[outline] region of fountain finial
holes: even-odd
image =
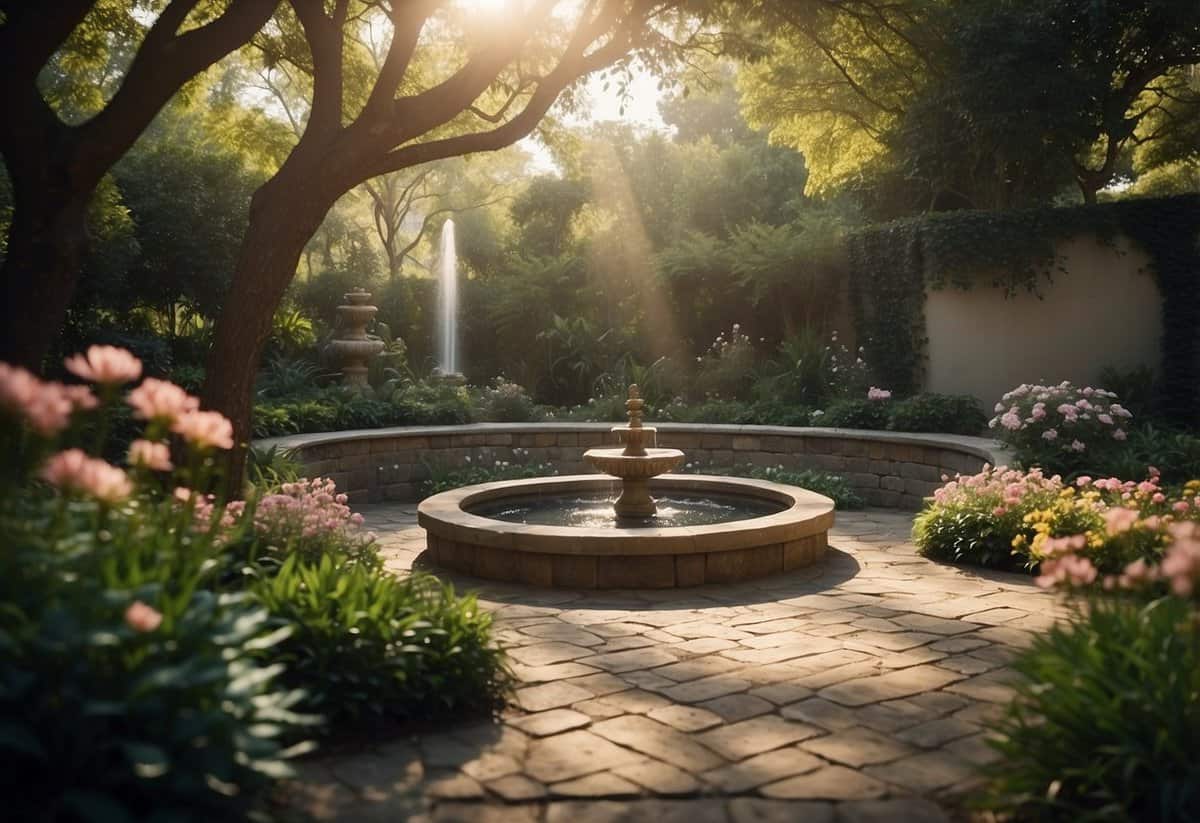
[[[628,391],[628,398],[625,404],[630,428],[643,428],[642,419],[645,402],[641,397],[638,385],[636,383],[630,385]]]

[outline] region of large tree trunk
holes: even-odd
[[[203,407],[221,412],[233,422],[235,445],[225,466],[225,491],[232,497],[240,495],[248,445],[251,438],[251,416],[254,384],[263,350],[271,331],[273,315],[295,273],[305,247],[334,200],[318,194],[304,183],[304,175],[281,172],[257,191],[252,200],[249,221],[234,276],[214,331],[214,342],[207,359],[205,384],[202,393]]]
[[[14,197],[13,222],[10,227],[8,249],[0,275],[0,360],[18,364],[38,372],[61,329],[79,277],[80,266],[87,247],[87,211],[96,183],[90,177],[82,183],[64,178],[63,169],[35,168],[9,165]]]

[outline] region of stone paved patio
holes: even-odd
[[[754,821],[948,821],[977,785],[976,767],[992,755],[985,742],[989,722],[1011,695],[1009,662],[1019,647],[1061,615],[1059,604],[1022,576],[935,564],[918,556],[908,537],[912,516],[890,510],[839,514],[826,561],[817,567],[760,582],[679,590],[578,592],[536,589],[455,577],[458,586],[480,590],[482,602],[496,615],[498,638],[508,647],[519,684],[501,722],[471,725],[308,760],[287,796],[319,820],[592,823],[622,821],[750,823]],[[383,545],[389,568],[407,571],[425,546],[412,504],[383,504],[361,508]]]

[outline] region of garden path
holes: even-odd
[[[826,561],[812,569],[751,583],[662,591],[574,591],[538,589],[456,577],[459,588],[479,589],[481,601],[495,616],[498,639],[508,647],[518,683],[513,702],[498,723],[482,723],[320,756],[301,764],[301,779],[289,785],[288,800],[320,820],[500,823],[609,823],[633,821],[704,823],[888,821],[898,823],[950,820],[979,783],[975,768],[993,756],[985,741],[988,725],[1011,696],[1013,673],[1005,667],[1021,646],[1063,614],[1061,605],[1026,577],[934,563],[919,556],[909,538],[911,515],[891,511],[839,512]],[[425,546],[412,504],[380,504],[360,509],[380,539],[389,568],[405,572]]]

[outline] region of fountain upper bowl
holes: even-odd
[[[585,451],[583,455],[584,459],[599,471],[612,476],[623,478],[649,478],[669,472],[679,466],[684,461],[684,453],[678,449],[656,448],[647,448],[644,455],[626,455],[622,448],[598,448]]]

